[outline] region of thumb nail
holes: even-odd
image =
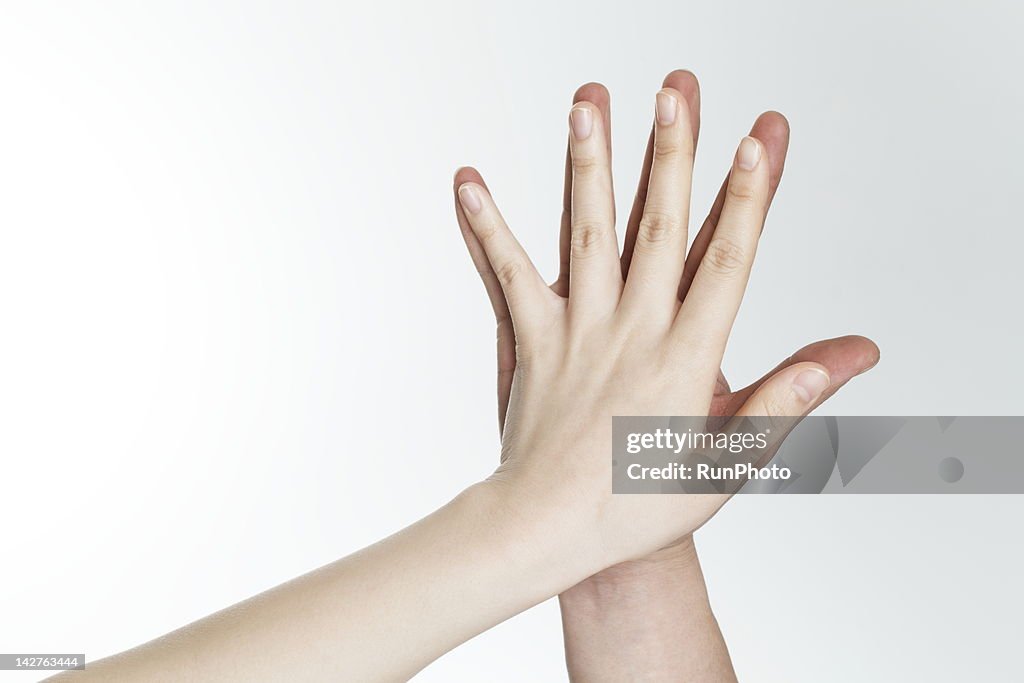
[[[794,392],[805,403],[809,404],[815,402],[824,392],[830,386],[830,379],[827,373],[822,370],[816,369],[806,369],[801,372],[794,378],[792,387]]]

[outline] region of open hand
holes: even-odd
[[[457,175],[460,225],[489,293],[499,324],[499,413],[502,418],[504,454],[500,479],[534,479],[532,489],[565,477],[577,484],[591,476],[607,490],[607,448],[611,414],[766,414],[802,415],[877,359],[877,350],[867,339],[849,337],[809,346],[757,383],[733,394],[717,369],[744,288],[767,207],[780,178],[789,133],[783,117],[773,113],[763,115],[740,146],[729,178],[685,260],[690,180],[699,113],[696,80],[687,72],[672,72],[658,96],[656,123],[627,231],[623,255],[618,254],[611,187],[607,91],[594,85],[581,88],[571,115],[570,150],[561,240],[562,268],[557,281],[547,289],[497,213],[479,173],[463,168]],[[722,501],[709,501],[672,516],[698,526]],[[571,453],[584,443],[597,455],[566,458],[519,456],[515,453],[548,449]],[[537,434],[558,435],[553,443],[534,443]]]

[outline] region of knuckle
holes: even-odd
[[[798,418],[792,415],[793,411],[789,406],[788,402],[774,394],[761,397],[757,406],[757,414],[753,419],[756,425],[763,430],[770,430],[772,437],[769,443],[775,443],[788,432]]]
[[[603,167],[603,163],[595,156],[582,154],[573,155],[572,162],[572,167],[575,174],[580,175],[592,175],[596,173]]]
[[[666,213],[653,211],[648,211],[642,216],[637,235],[637,244],[656,249],[670,242],[680,234],[682,225],[680,220],[676,217]]]
[[[594,251],[604,238],[605,230],[599,223],[592,221],[579,221],[573,224],[570,237],[571,254],[576,257],[588,255]]]
[[[525,271],[525,264],[520,260],[515,259],[505,262],[494,271],[499,282],[503,287],[507,287],[518,281]]]
[[[741,182],[729,182],[727,189],[727,196],[733,203],[752,204],[757,200],[757,192],[752,184]]]
[[[672,161],[690,158],[692,154],[689,147],[685,146],[678,141],[673,139],[663,139],[661,140],[656,140],[653,151],[653,159],[655,162],[660,161]]]
[[[787,415],[786,404],[778,396],[773,393],[760,398],[758,409],[760,416],[770,422],[774,426],[776,419]]]
[[[496,224],[488,222],[481,225],[476,229],[476,238],[482,243],[492,242],[499,232],[499,228]]]
[[[709,244],[702,260],[702,266],[713,274],[724,276],[732,276],[742,271],[747,263],[747,256],[744,249],[731,239],[723,237],[715,237]]]

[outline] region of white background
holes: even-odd
[[[490,471],[496,462],[492,315],[451,216],[450,174],[462,163],[482,169],[512,226],[547,276],[554,276],[567,109],[575,86],[598,79],[612,89],[620,215],[627,213],[661,77],[675,67],[691,68],[701,77],[704,109],[694,214],[708,206],[739,138],[762,109],[781,109],[793,124],[792,151],[725,365],[733,384],[746,383],[808,341],[848,333],[871,335],[882,349],[882,363],[826,406],[831,414],[1020,414],[1022,248],[1021,11],[1015,3],[920,3],[904,0],[840,5],[796,2],[696,3],[386,3],[3,3],[0,32],[0,652],[84,652],[93,659],[127,648],[370,543],[420,517]],[[1021,497],[841,497],[736,499],[697,536],[712,597],[742,681],[1009,680],[1017,676],[1024,558],[1020,551]],[[551,601],[466,644],[420,674],[423,681],[559,680],[564,674],[556,603]]]

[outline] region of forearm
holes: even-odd
[[[441,654],[503,620],[559,592],[593,570],[555,546],[556,529],[546,528],[548,520],[527,517],[486,486],[474,487],[425,519],[373,546],[119,656],[89,666],[88,673],[73,673],[74,679],[119,680],[327,680],[389,681],[407,679]]]
[[[736,680],[726,645],[710,606],[702,572],[691,539],[680,545],[666,549],[642,560],[616,565],[573,587],[560,596],[567,664],[571,680],[585,683],[628,680],[659,682],[694,682],[721,683]]]

